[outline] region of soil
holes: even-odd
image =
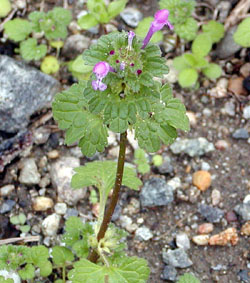
[[[185,155],[175,155],[166,147],[162,147],[160,153],[166,153],[171,158],[175,173],[160,176],[168,180],[177,175],[182,181],[184,195],[188,193],[191,185],[188,180],[193,173],[200,169],[202,161],[209,163],[211,168],[209,171],[213,178],[211,187],[206,191],[201,193],[195,202],[184,201],[175,196],[174,202],[167,206],[147,209],[143,208],[135,215],[130,216],[135,224],[138,218],[144,218],[144,223],[154,234],[154,238],[147,242],[135,242],[133,233],[128,236],[128,254],[143,257],[149,261],[151,272],[149,283],[167,282],[160,278],[164,267],[162,256],[162,248],[175,245],[175,235],[179,232],[185,231],[190,239],[197,234],[197,226],[205,222],[197,210],[198,203],[205,202],[211,202],[211,193],[213,189],[219,190],[222,197],[219,207],[226,213],[232,211],[235,205],[241,203],[250,190],[249,147],[247,140],[237,140],[232,137],[232,133],[236,130],[243,127],[249,130],[250,126],[242,117],[242,109],[247,102],[247,97],[240,98],[234,95],[221,98],[213,98],[208,95],[208,90],[217,84],[210,81],[208,85],[203,81],[199,89],[186,92],[179,88],[177,84],[174,85],[174,92],[176,96],[182,99],[188,110],[196,114],[197,122],[191,129],[189,133],[179,132],[180,137],[191,138],[204,137],[214,144],[219,140],[226,140],[230,146],[224,150],[217,149],[213,152],[205,156],[192,158]],[[189,268],[178,270],[178,275],[188,272],[194,273],[201,282],[208,283],[212,282],[229,283],[241,282],[238,275],[240,270],[246,270],[250,259],[249,248],[249,238],[240,236],[236,246],[197,246],[191,242],[191,248],[187,252],[194,264]],[[15,200],[18,204],[11,213],[22,210],[26,214],[33,214],[30,225],[34,225],[53,211],[35,213],[32,209],[30,201],[30,195],[33,191],[37,194],[40,188],[36,185],[29,189],[16,181],[22,157],[18,156],[8,165],[0,176],[0,186],[11,183],[15,185],[17,189],[8,198]],[[55,122],[51,119],[45,124],[52,129],[50,137],[46,144],[32,147],[31,154],[38,160],[53,149],[57,149],[61,156],[69,154],[69,149],[62,144],[63,133],[57,130]],[[0,215],[0,239],[15,237],[19,235],[19,231],[9,223],[8,215]],[[129,1],[129,5],[134,5],[146,16],[152,16],[157,9],[157,1],[142,0]],[[229,227],[235,227],[238,232],[244,223],[240,217],[234,222],[228,222],[224,219],[216,225],[213,234],[219,233]],[[75,207],[84,215],[91,216],[91,205],[87,198]],[[126,190],[122,194],[123,207],[127,206],[132,198],[139,199],[139,193]],[[236,113],[232,116],[220,112],[228,100],[232,100],[236,107]],[[45,1],[45,10],[55,5],[62,6],[62,1]],[[52,198],[56,202],[57,197],[54,189],[46,189],[46,195]],[[152,168],[151,173],[142,177],[143,181],[155,175],[159,176]],[[79,9],[75,7],[75,1],[69,1],[75,15]],[[100,156],[104,158],[110,158],[109,148]],[[33,118],[31,124],[44,114],[38,112]],[[127,158],[128,163],[134,161],[131,153]],[[34,6],[30,5],[31,10],[40,5],[35,1]],[[220,265],[224,267],[217,271],[212,268]],[[9,56],[15,56],[10,45]],[[81,164],[85,163],[87,159],[82,157]],[[232,73],[226,73],[226,77],[230,78]],[[59,227],[63,228],[64,219]],[[122,20],[117,17],[118,23]],[[234,6],[238,1],[233,1]],[[204,112],[204,108],[210,110]],[[66,82],[61,77],[61,81]]]

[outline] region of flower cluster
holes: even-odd
[[[169,27],[171,29],[173,29],[173,27],[169,21],[168,22],[169,11],[165,9],[156,12],[154,19],[144,40],[141,48],[143,49],[146,47],[154,33],[162,29],[165,25]],[[110,72],[116,72],[116,70],[110,66],[107,62],[103,61],[101,61],[96,64],[93,69],[93,73],[95,74],[96,78],[97,79],[92,81],[92,86],[94,90],[104,91],[107,89],[107,85],[102,81],[108,74]],[[132,30],[128,32],[127,41],[128,41],[127,52],[132,51],[133,47],[133,40],[135,36],[135,34]],[[120,60],[116,60],[116,64],[119,64],[119,69],[120,71],[124,71],[126,67],[126,63],[124,60],[120,61]],[[136,73],[138,76],[142,73],[142,69],[138,69],[137,68]],[[111,56],[115,55],[115,50],[111,50],[109,53],[110,57]],[[133,68],[135,64],[132,62],[130,62],[129,66]]]

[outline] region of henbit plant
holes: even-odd
[[[99,24],[106,24],[110,22],[110,20],[114,18],[120,14],[124,9],[128,1],[129,0],[117,0],[113,1],[107,5],[106,4],[104,0],[88,0],[87,5],[88,13],[84,15],[78,19],[78,24],[81,28],[86,30]]]
[[[146,153],[143,149],[139,148],[135,150],[134,157],[134,162],[137,166],[137,171],[142,174],[146,174],[146,173],[150,172],[150,167],[148,158]]]
[[[196,36],[198,30],[198,26],[197,21],[193,19],[192,14],[194,10],[196,3],[196,1],[192,0],[161,0],[159,3],[161,9],[168,9],[170,13],[169,19],[172,24],[173,24],[175,32],[179,37],[185,40],[189,41],[193,40]]]
[[[207,23],[202,25],[203,33],[199,34],[194,40],[192,44],[192,53],[185,53],[182,55],[174,58],[173,64],[175,69],[179,72],[178,81],[182,88],[188,87],[192,87],[196,85],[198,80],[199,72],[202,72],[207,78],[211,79],[215,79],[221,76],[222,71],[220,66],[214,63],[209,63],[209,61],[205,58],[211,50],[213,44],[219,42],[224,35],[224,26],[217,22],[212,20]]]
[[[61,42],[57,39],[65,39],[67,35],[67,26],[70,22],[72,18],[71,12],[70,11],[60,7],[56,7],[47,13],[35,11],[29,14],[28,20],[17,18],[9,21],[4,24],[4,32],[8,37],[9,39],[20,43],[20,48],[15,51],[20,53],[23,59],[27,61],[35,60],[39,60],[43,58],[47,53],[47,45],[49,45],[57,49],[57,58],[58,56],[58,50],[62,47]],[[60,64],[55,56],[52,61],[50,56],[50,61],[46,60],[46,66],[50,65],[48,73],[56,72],[59,69],[54,66]],[[40,37],[45,37],[49,44],[43,44],[38,44],[38,39],[29,36],[35,33],[40,35]]]
[[[62,246],[55,246],[50,253],[45,246],[30,247],[14,246],[10,245],[0,247],[0,269],[16,271],[23,280],[31,280],[35,277],[44,277],[53,276],[56,283],[65,283],[67,278],[73,283],[87,282],[112,283],[142,283],[147,281],[150,272],[146,260],[134,256],[128,257],[124,250],[126,246],[124,239],[127,234],[114,226],[110,221],[119,198],[119,193],[122,185],[137,191],[142,184],[133,167],[124,166],[128,129],[134,129],[136,138],[141,148],[151,152],[157,151],[161,145],[161,141],[168,144],[174,141],[177,136],[176,129],[189,130],[189,123],[185,111],[185,107],[180,100],[173,98],[171,88],[167,85],[162,85],[153,77],[162,77],[168,70],[158,46],[149,43],[154,32],[161,29],[168,24],[168,11],[162,10],[157,12],[147,35],[144,40],[137,38],[133,32],[117,32],[101,37],[97,43],[84,53],[84,59],[87,64],[94,66],[91,80],[74,85],[56,96],[52,106],[54,117],[58,122],[60,128],[66,130],[66,144],[71,144],[79,141],[79,145],[84,155],[89,156],[94,155],[96,151],[102,152],[107,145],[108,129],[120,135],[120,147],[118,161],[94,161],[75,169],[71,184],[74,189],[90,186],[95,186],[99,192],[100,209],[97,222],[83,223],[80,218],[72,217],[66,221],[65,232],[62,238]],[[112,188],[113,190],[109,204],[106,209],[106,204]],[[52,273],[53,268],[58,271]]]
[[[247,17],[241,22],[237,28],[237,29],[233,35],[233,38],[236,43],[244,47],[250,47],[250,17]]]
[[[200,280],[196,278],[193,274],[189,273],[186,273],[182,275],[177,282],[178,283],[200,283]]]

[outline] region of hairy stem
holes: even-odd
[[[99,231],[97,237],[98,242],[104,237],[113,214],[119,198],[119,194],[122,182],[124,167],[125,158],[125,154],[127,138],[127,132],[120,134],[120,147],[118,160],[116,176],[115,184],[112,196],[108,207],[106,211]],[[96,251],[93,250],[89,255],[88,258],[91,262],[96,263],[99,257]]]

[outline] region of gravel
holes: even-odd
[[[138,228],[135,233],[136,240],[137,239],[141,241],[146,241],[150,240],[153,236],[152,232],[151,231],[148,227],[145,226]]]
[[[22,161],[22,167],[19,178],[20,183],[28,185],[34,185],[39,184],[41,176],[39,172],[34,158],[27,158]]]
[[[238,129],[232,134],[233,138],[238,139],[247,139],[249,138],[249,134],[248,132],[245,128],[242,128]]]
[[[172,266],[180,268],[186,268],[192,265],[193,263],[189,257],[188,256],[184,249],[180,248],[173,250],[163,251],[163,259],[164,263],[165,263]]]
[[[141,12],[137,9],[132,7],[126,7],[120,14],[120,15],[123,21],[129,26],[133,28],[136,28],[141,20],[142,20],[143,16]]]
[[[198,206],[198,210],[201,215],[209,222],[212,223],[216,223],[220,222],[220,221],[224,215],[224,213],[221,209],[211,206],[203,204],[199,204]]]
[[[176,267],[174,267],[170,265],[166,265],[164,268],[161,278],[164,280],[172,281],[174,282],[176,280],[177,276],[177,272],[175,268]]]

